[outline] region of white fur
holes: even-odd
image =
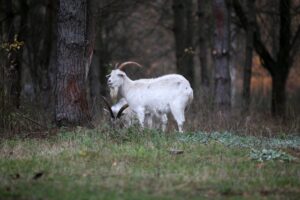
[[[109,87],[113,90],[119,90],[121,95],[125,98],[128,103],[130,108],[137,114],[138,119],[141,126],[144,127],[145,115],[148,113],[159,118],[162,124],[163,130],[165,130],[167,122],[167,113],[171,112],[173,116],[177,123],[179,132],[182,132],[183,123],[185,122],[185,117],[184,113],[186,108],[191,102],[193,99],[193,91],[191,87],[189,82],[182,76],[177,74],[173,74],[162,76],[157,78],[149,79],[142,79],[133,81],[122,71],[118,69],[114,69],[109,76],[108,83]]]
[[[126,127],[130,127],[131,126],[139,123],[137,115],[130,107],[127,107],[122,113],[121,120],[122,124]],[[146,113],[145,120],[146,127],[150,128],[154,128],[158,129],[161,128],[159,123],[156,122],[158,118],[150,113]],[[118,116],[117,115],[120,110],[124,105],[128,104],[125,98],[121,98],[117,103],[112,106],[111,107],[112,113],[113,111],[114,116]]]
[[[137,115],[135,113],[132,109],[128,107],[122,113],[121,120],[123,124],[125,127],[129,127],[133,125],[138,123]],[[117,103],[112,106],[111,107],[112,113],[113,111],[114,116],[117,116],[118,113],[123,106],[127,104],[127,102],[125,98],[121,98]]]

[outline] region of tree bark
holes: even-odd
[[[86,85],[87,44],[87,0],[60,0],[58,7],[58,23],[57,46],[57,73],[56,77],[57,81],[56,90],[56,122],[58,126],[88,125],[91,118],[87,98]]]
[[[253,49],[253,41],[255,25],[255,0],[248,0],[247,3],[247,13],[249,21],[247,25],[246,38],[246,44],[245,61],[243,75],[243,83],[242,102],[243,100],[242,107],[243,113],[248,113],[251,99],[251,83],[252,69]]]
[[[214,100],[215,106],[217,110],[227,115],[230,110],[231,106],[231,84],[229,68],[229,55],[230,33],[229,12],[225,2],[225,0],[213,0],[213,13],[215,18],[215,22],[214,47],[213,52],[214,59],[215,73],[214,80],[215,78]]]
[[[207,60],[208,50],[208,43],[209,27],[208,18],[206,12],[207,1],[203,0],[198,0],[198,11],[199,23],[198,27],[199,33],[199,55],[201,74],[201,86],[203,86],[207,91],[209,87],[208,62]]]

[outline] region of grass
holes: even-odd
[[[91,130],[81,128],[71,131],[60,129],[59,133],[47,138],[14,138],[1,140],[0,153],[0,199],[156,199],[198,199],[205,198],[218,199],[222,198],[235,199],[299,199],[300,193],[299,137],[292,138],[270,139],[251,137],[242,137],[227,133],[187,133],[183,134],[175,133],[164,134],[157,131],[149,130],[141,131],[135,128],[120,130],[114,130],[105,127]],[[268,161],[257,161],[252,158],[253,149],[258,151],[264,148],[271,148],[290,155],[294,159],[277,159],[277,157]]]

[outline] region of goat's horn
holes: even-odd
[[[117,69],[119,64],[120,63],[116,63],[114,68]]]
[[[129,106],[130,105],[127,104],[123,105],[117,114],[116,118],[120,118],[122,114],[123,111],[129,107]]]
[[[115,119],[115,117],[109,103],[104,96],[101,96],[103,100],[105,103],[105,104],[107,107],[109,111],[112,118]]]
[[[123,68],[127,65],[131,64],[135,65],[139,67],[142,67],[139,63],[130,61],[126,62],[125,62],[121,64],[118,68],[119,70],[123,70]]]

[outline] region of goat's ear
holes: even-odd
[[[121,107],[121,108],[117,114],[116,118],[120,118],[121,117],[124,110],[130,106],[127,104],[125,104],[125,105]]]

